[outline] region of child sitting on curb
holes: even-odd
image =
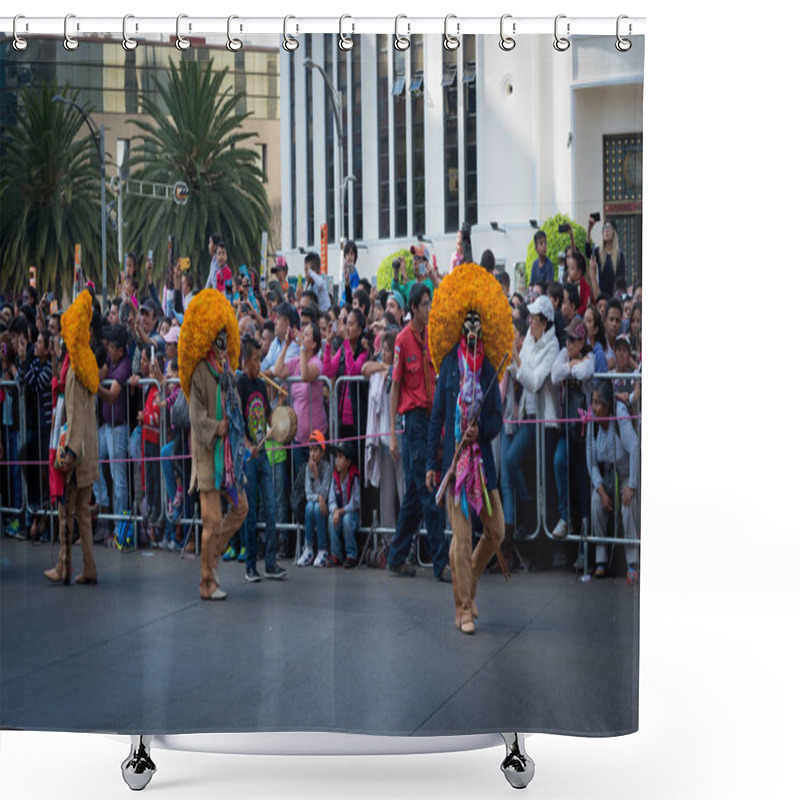
[[[332,469],[330,463],[324,459],[325,439],[321,431],[315,429],[310,435],[310,445],[309,460],[306,465],[305,487],[307,501],[305,511],[305,548],[297,563],[301,568],[313,564],[314,567],[325,567],[328,556],[328,497],[332,480]],[[314,555],[314,534],[316,530],[318,552],[315,560]]]
[[[356,539],[356,532],[359,527],[360,505],[360,494],[359,475],[356,463],[356,450],[353,442],[346,442],[336,448],[335,468],[328,498],[330,522],[331,555],[327,558],[326,566],[338,566],[343,565],[346,569],[358,566],[358,547]]]

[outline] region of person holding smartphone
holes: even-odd
[[[590,267],[588,271],[589,281],[593,296],[597,297],[600,293],[604,293],[611,297],[615,295],[616,279],[621,278],[627,279],[627,274],[624,254],[620,248],[616,226],[613,221],[607,218],[602,226],[602,242],[600,247],[593,247],[591,237],[591,231],[600,218],[599,211],[591,215],[587,226],[586,255],[590,260]]]

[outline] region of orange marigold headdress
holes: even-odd
[[[458,266],[445,277],[438,288],[434,291],[428,329],[429,345],[434,366],[438,375],[442,359],[460,340],[464,318],[470,310],[477,311],[481,317],[484,351],[494,368],[498,369],[506,353],[511,353],[514,334],[510,304],[496,278],[484,268],[473,263],[466,263]],[[500,372],[498,381],[504,376]]]
[[[61,320],[61,330],[67,351],[70,357],[71,365],[77,379],[90,393],[96,394],[99,384],[99,373],[96,360],[90,346],[91,330],[91,324],[93,313],[93,303],[91,293],[87,290],[83,290],[64,313]]]
[[[233,307],[224,294],[213,288],[201,290],[192,300],[186,311],[180,333],[178,344],[178,359],[180,383],[185,395],[189,398],[192,376],[197,365],[208,356],[217,333],[224,327],[228,338],[228,355],[232,369],[237,369],[239,365],[240,341],[239,330]]]

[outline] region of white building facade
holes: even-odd
[[[641,278],[641,197],[644,39],[638,36],[629,52],[617,52],[613,37],[574,37],[567,52],[556,52],[549,36],[519,37],[513,51],[502,51],[495,36],[462,36],[458,50],[447,51],[438,36],[412,36],[409,50],[397,51],[392,35],[358,35],[353,50],[341,52],[336,35],[305,35],[296,51],[281,54],[282,243],[292,274],[302,273],[303,252],[321,249],[321,226],[327,225],[328,273],[339,276],[340,240],[353,238],[359,246],[358,268],[362,277],[373,277],[382,259],[422,237],[444,273],[448,268],[461,222],[471,223],[474,261],[488,248],[513,276],[513,264],[524,261],[536,225],[560,211],[584,225],[595,210],[616,221],[632,280]],[[331,96],[335,93],[342,103],[342,159]],[[343,211],[340,207],[339,189],[345,187]]]

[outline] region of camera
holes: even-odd
[[[601,217],[601,216],[600,212],[591,212],[590,217],[595,223],[600,221]]]
[[[570,225],[566,223],[559,224],[558,231],[560,233],[568,233],[570,230]]]

